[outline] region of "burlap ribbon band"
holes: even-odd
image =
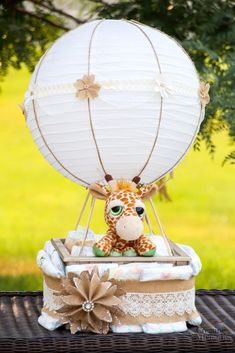
[[[194,319],[199,315],[195,307],[195,290],[194,292],[195,277],[192,277],[188,280],[161,280],[141,282],[136,280],[119,281],[115,281],[126,293],[123,297],[124,304],[120,306],[126,315],[117,318],[113,320],[112,324],[139,325],[147,323],[171,323],[181,321],[188,321]],[[51,294],[50,303],[55,302],[55,307],[59,308],[59,297],[54,295],[55,294],[63,290],[60,279],[50,277],[44,274],[45,288],[47,288],[47,297],[48,295],[48,289]],[[58,315],[54,309],[53,305],[49,305],[44,294],[44,304],[43,311],[52,317],[59,318]]]

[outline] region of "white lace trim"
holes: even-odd
[[[196,310],[195,305],[195,289],[194,288],[184,291],[175,292],[157,293],[127,293],[123,298],[126,303],[120,306],[126,314],[135,317],[142,315],[145,317],[156,316],[161,316],[163,315],[172,316],[176,314],[181,316],[186,313],[190,314]]]
[[[198,90],[189,86],[184,86],[180,83],[170,84],[160,77],[154,80],[149,79],[149,80],[110,80],[98,81],[102,89],[113,90],[145,91],[155,92],[159,93],[163,97],[167,97],[172,94],[176,94],[188,96],[194,96],[198,94]],[[61,94],[76,93],[76,88],[74,87],[74,83],[66,83],[62,84],[59,84],[43,86],[37,85],[32,85],[26,95],[26,100],[30,100],[35,98],[39,98],[51,96]]]
[[[44,281],[43,288],[43,303],[45,308],[51,311],[57,310],[58,309],[63,305],[61,300],[59,296],[55,296],[53,293],[55,292],[49,288]]]

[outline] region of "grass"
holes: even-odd
[[[0,183],[1,187],[0,198],[0,290],[35,290],[41,288],[41,275],[35,264],[35,258],[38,250],[43,247],[44,242],[54,236],[65,236],[68,230],[73,229],[82,203],[85,195],[85,190],[63,177],[46,162],[38,151],[25,124],[24,118],[18,106],[22,102],[29,78],[28,72],[24,68],[20,71],[11,71],[2,86],[2,92],[0,96],[0,114],[1,124],[0,135],[1,147],[0,160],[1,164]],[[168,235],[172,240],[193,246],[200,256],[203,263],[203,269],[197,280],[197,288],[235,288],[235,248],[234,225],[235,221],[234,202],[235,198],[234,177],[234,167],[230,165],[221,166],[224,155],[232,149],[228,144],[228,139],[224,134],[215,136],[217,151],[214,161],[209,156],[204,147],[201,152],[191,151],[175,171],[175,177],[168,185],[173,202],[161,202],[155,196],[155,202]],[[99,201],[95,211],[92,227],[96,232],[104,232],[105,226],[101,216],[103,201]]]

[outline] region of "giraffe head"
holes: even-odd
[[[89,187],[94,198],[105,200],[105,220],[110,229],[114,231],[120,238],[129,241],[136,240],[143,234],[144,228],[143,222],[145,214],[145,206],[143,201],[151,197],[156,191],[156,187],[154,184],[146,185],[136,191],[136,185],[132,182],[127,182],[122,180],[120,181],[112,181],[110,190],[98,184],[93,184]]]

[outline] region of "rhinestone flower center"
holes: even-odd
[[[91,312],[94,308],[94,303],[92,301],[86,300],[88,301],[84,301],[84,303],[82,305],[82,309],[87,312]]]

